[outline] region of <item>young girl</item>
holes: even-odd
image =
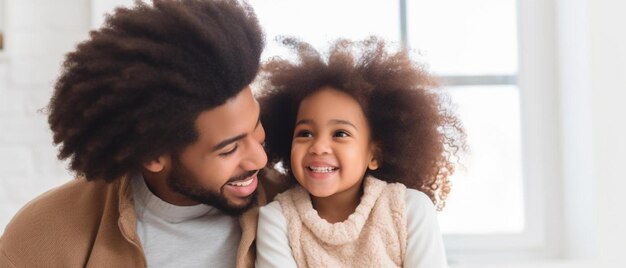
[[[335,42],[325,59],[308,44],[290,39],[282,41],[297,51],[298,62],[272,58],[264,67],[266,82],[260,98],[262,118],[266,131],[266,143],[270,164],[282,163],[287,176],[298,182],[292,188],[276,197],[275,201],[260,209],[257,236],[257,267],[422,267],[427,268],[448,267],[436,216],[435,206],[442,208],[450,187],[448,178],[453,171],[452,160],[464,145],[464,133],[458,120],[442,106],[440,94],[431,90],[434,84],[430,76],[410,60],[406,51],[387,53],[384,42],[373,37],[358,43],[342,40]]]

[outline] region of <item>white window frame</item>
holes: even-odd
[[[498,235],[444,235],[450,265],[482,262],[510,262],[516,260],[540,259],[556,257],[558,253],[559,232],[553,232],[560,225],[562,217],[558,217],[561,205],[559,195],[554,195],[558,190],[561,176],[560,161],[558,101],[553,12],[555,2],[542,0],[518,0],[518,29],[519,63],[517,82],[520,94],[522,145],[525,227],[522,233]]]
[[[444,235],[449,261],[452,267],[463,267],[481,264],[476,267],[502,267],[503,262],[507,264],[532,261],[536,265],[543,263],[544,267],[557,266],[561,263],[575,264],[579,260],[588,260],[594,257],[595,235],[593,231],[593,201],[591,128],[591,103],[590,66],[586,6],[587,0],[518,0],[518,27],[519,65],[517,81],[520,92],[522,133],[525,230],[521,234],[509,235]]]

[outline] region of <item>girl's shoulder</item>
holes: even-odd
[[[301,186],[296,185],[283,192],[276,195],[273,201],[264,206],[260,207],[260,213],[268,215],[276,215],[280,214],[288,217],[293,214],[297,214],[297,204],[308,201],[308,195],[305,190],[303,190]]]
[[[299,185],[293,185],[293,186],[282,192],[275,195],[272,201],[260,207],[260,212],[268,213],[272,214],[281,213],[283,212],[283,206],[288,204],[284,204],[287,202],[291,203],[294,195],[298,196],[302,195],[299,192],[303,191]]]
[[[286,221],[283,215],[283,211],[281,206],[278,201],[273,201],[263,206],[259,206],[259,222],[265,222],[273,224],[280,226],[286,225]]]
[[[406,213],[411,217],[416,218],[425,218],[435,216],[436,218],[436,210],[435,206],[430,198],[424,193],[420,191],[413,189],[407,188],[405,191]]]
[[[434,205],[430,198],[424,193],[420,191],[411,188],[407,188],[404,184],[395,182],[397,183],[386,183],[384,191],[387,192],[386,195],[388,199],[393,200],[394,206],[398,205],[405,208],[406,212],[413,216],[415,213],[426,212],[433,210],[434,212],[435,208]],[[399,203],[405,203],[400,205]]]
[[[260,211],[264,211],[268,213],[275,212],[281,212],[282,210],[280,203],[276,200],[273,201],[260,207]]]
[[[431,199],[424,193],[415,189],[407,188],[405,190],[405,197],[408,203],[409,201],[412,202],[419,204],[427,205],[429,204],[433,206],[434,208],[434,205]]]
[[[385,190],[389,192],[393,196],[403,196],[407,206],[417,207],[422,208],[434,207],[432,200],[424,193],[420,191],[411,188],[407,188],[404,184],[398,182],[392,183],[388,183],[376,178],[372,178],[375,180],[385,182]]]

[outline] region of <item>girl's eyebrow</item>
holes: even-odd
[[[337,124],[353,126],[352,127],[357,130],[359,129],[352,123],[350,121],[338,119],[334,119],[330,120],[329,124],[333,124],[333,125]],[[297,122],[295,125],[296,126],[303,124],[313,124],[313,120],[309,119],[302,119],[298,121]]]
[[[351,126],[355,129],[358,130],[358,129],[355,125],[348,121],[346,120],[335,119],[331,120],[329,124],[336,124],[347,125]]]

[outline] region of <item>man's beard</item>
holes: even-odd
[[[224,196],[223,191],[224,185],[216,192],[205,188],[198,183],[200,180],[195,176],[181,163],[177,157],[173,157],[172,162],[172,170],[166,181],[167,184],[170,189],[183,195],[192,200],[211,206],[215,207],[226,214],[234,216],[238,216],[257,204],[257,193],[255,190],[250,196],[246,197],[247,201],[244,205],[232,205]],[[242,180],[251,176],[258,172],[254,170],[235,177],[230,178],[227,182]]]

